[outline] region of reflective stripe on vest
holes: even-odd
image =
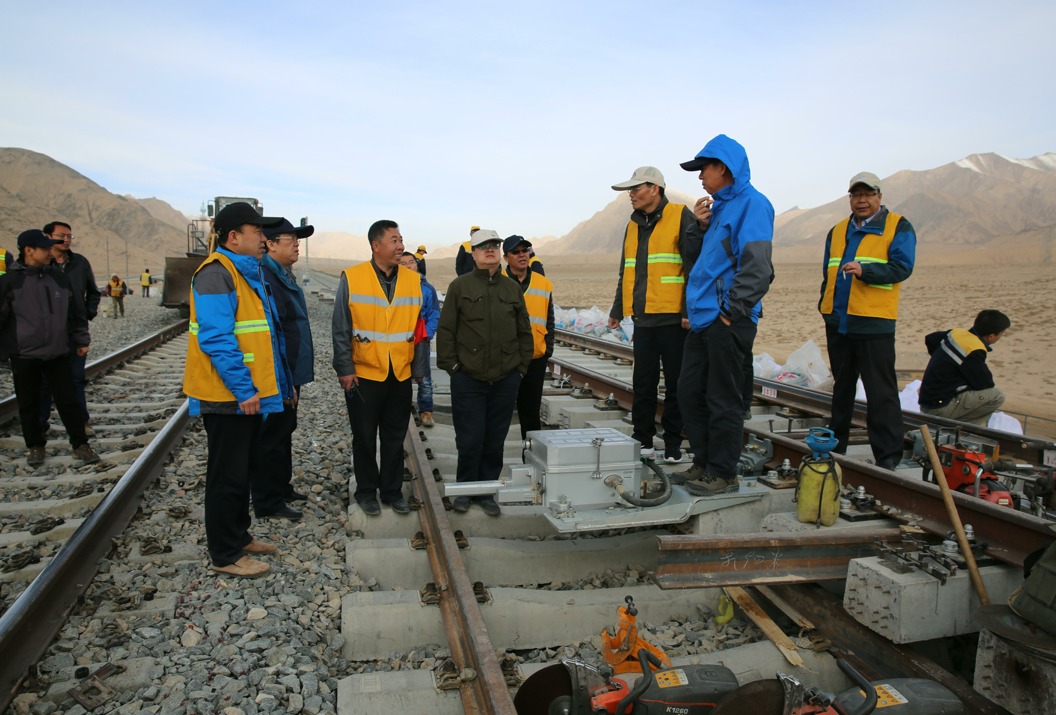
[[[957,328],[948,332],[940,344],[942,350],[956,365],[960,366],[968,355],[977,350],[987,351],[986,346],[978,336],[963,328]]]
[[[215,251],[195,270],[195,275],[211,262],[219,262],[233,278],[237,303],[233,333],[242,354],[242,362],[248,369],[258,397],[263,398],[279,394],[274,362],[271,331],[261,299],[228,257]],[[188,396],[210,402],[237,402],[237,399],[225,385],[209,357],[201,350],[198,340],[200,327],[194,295],[193,278],[190,293],[190,312],[189,335],[183,390]]]
[[[0,275],[4,275],[6,272],[6,267],[7,263],[6,259],[7,255],[7,251],[4,249],[0,249]]]
[[[649,314],[660,313],[682,313],[684,306],[684,290],[685,278],[682,260],[678,245],[681,216],[684,206],[680,204],[667,203],[648,240],[648,263],[645,312]],[[636,271],[639,232],[637,223],[629,221],[625,236],[622,284],[623,314],[628,317],[634,314],[633,300]]]
[[[393,298],[391,302],[385,296],[373,265],[369,261],[349,268],[344,271],[349,291],[348,303],[353,330],[352,354],[357,376],[374,381],[384,381],[388,376],[390,368],[398,380],[407,380],[411,375],[411,365],[414,355],[414,331],[422,306],[421,277],[414,271],[398,266]]]
[[[547,318],[553,285],[551,281],[544,276],[533,271],[529,271],[530,281],[528,288],[524,292],[525,305],[529,316],[533,338],[533,359],[541,357],[546,353]]]
[[[848,315],[881,318],[893,320],[897,319],[900,284],[868,284],[852,276],[847,309]],[[843,255],[847,245],[849,218],[843,220],[833,228],[826,274],[825,290],[819,307],[823,314],[832,314],[837,282],[840,278],[839,269],[844,262]],[[853,260],[861,264],[888,264],[888,252],[901,216],[890,211],[886,217],[884,229],[881,234],[866,233],[859,244]]]

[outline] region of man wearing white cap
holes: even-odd
[[[657,393],[662,365],[666,389],[662,422],[666,462],[681,462],[682,422],[678,401],[678,385],[688,324],[685,306],[685,285],[687,276],[700,251],[703,229],[691,210],[685,205],[670,203],[666,197],[664,177],[656,167],[645,166],[637,168],[630,179],[612,186],[615,191],[627,191],[633,211],[626,228],[617,287],[608,323],[615,331],[624,317],[631,317],[634,325],[633,342],[634,353],[632,419],[632,437],[642,444],[642,456],[653,457]]]
[[[830,427],[839,441],[836,452],[846,452],[858,380],[861,376],[868,402],[867,428],[873,455],[878,466],[893,469],[901,459],[903,440],[901,412],[895,369],[895,334],[900,286],[911,274],[914,266],[916,239],[914,229],[905,218],[888,210],[882,203],[880,180],[874,173],[861,172],[849,181],[851,215],[831,229],[826,238],[819,309],[825,321],[829,361],[834,377]]]

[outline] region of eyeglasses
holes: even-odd
[[[512,255],[517,255],[528,254],[531,250],[523,248],[519,248],[508,252]]]
[[[853,192],[848,195],[853,199],[876,197],[880,192],[875,190],[874,190],[870,191],[863,191]]]
[[[498,250],[500,246],[496,243],[489,243],[482,245],[475,247],[481,250]]]

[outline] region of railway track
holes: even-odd
[[[681,528],[624,529],[560,536],[534,510],[507,506],[501,518],[447,512],[437,480],[453,481],[455,456],[446,375],[435,372],[438,426],[430,430],[412,428],[406,445],[409,487],[419,508],[410,516],[367,517],[348,503],[348,440],[343,403],[329,373],[327,336],[330,304],[315,300],[309,306],[316,332],[318,382],[306,388],[301,407],[318,402],[316,413],[303,413],[294,448],[304,473],[297,476],[313,492],[303,523],[254,523],[254,535],[282,544],[271,574],[256,582],[226,582],[207,570],[199,521],[204,454],[203,437],[192,428],[185,439],[150,447],[166,465],[139,480],[161,480],[146,496],[141,514],[123,534],[96,538],[72,559],[83,563],[75,581],[85,584],[98,568],[100,576],[84,598],[65,601],[33,583],[24,593],[37,601],[53,601],[54,632],[44,638],[18,615],[21,600],[0,619],[0,649],[22,638],[28,643],[12,662],[0,665],[5,698],[21,694],[23,706],[41,699],[66,707],[71,702],[65,692],[78,683],[77,666],[93,671],[108,660],[126,666],[126,672],[106,679],[115,688],[109,708],[130,712],[200,712],[252,701],[259,711],[362,713],[400,711],[512,713],[511,689],[537,669],[569,655],[600,661],[599,630],[612,624],[625,595],[634,595],[642,626],[679,662],[725,662],[744,680],[757,679],[787,668],[778,652],[747,621],[716,628],[719,593],[714,587],[660,591],[655,579],[658,536],[681,534]],[[816,686],[837,691],[846,683],[827,654],[801,650]],[[506,443],[507,461],[518,461],[521,445],[515,422]],[[560,347],[557,360],[570,366],[583,356]],[[974,702],[973,712],[1001,712],[985,702]],[[617,422],[619,412],[599,412],[595,419]],[[94,510],[85,522],[107,520]],[[777,444],[794,455],[797,446]],[[30,674],[21,692],[14,686]]]

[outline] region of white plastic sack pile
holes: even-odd
[[[828,368],[817,344],[812,340],[808,340],[805,344],[791,354],[782,369],[772,378],[776,381],[788,384],[815,387],[819,387],[828,383],[831,377]]]
[[[758,378],[771,380],[781,372],[781,366],[767,352],[753,357],[753,375]]]

